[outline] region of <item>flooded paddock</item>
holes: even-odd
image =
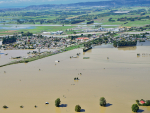
[[[0,112],[3,113],[48,113],[75,113],[75,105],[79,104],[82,108],[82,112],[89,113],[132,113],[131,108],[132,104],[134,104],[136,99],[141,99],[150,100],[150,92],[149,87],[150,75],[149,77],[150,69],[150,56],[144,57],[143,58],[142,53],[150,54],[150,46],[136,46],[138,47],[114,48],[95,48],[85,53],[82,52],[82,49],[77,49],[55,55],[35,61],[25,64],[17,64],[4,67],[0,68],[0,87],[1,91],[0,96]],[[105,97],[107,102],[107,107],[99,107],[99,101],[100,97]],[[150,113],[150,107],[144,107],[140,106],[140,112],[146,113]],[[62,105],[58,108],[55,107],[55,99],[61,98],[61,103]],[[70,58],[70,56],[73,56],[80,52],[81,53],[78,58]],[[6,109],[2,109],[3,105],[6,105],[10,108]],[[74,80],[75,76],[79,78],[79,80]],[[83,57],[91,57],[88,59],[83,59]],[[137,53],[142,54],[137,58]],[[55,60],[59,60],[59,63],[55,63]],[[49,104],[45,106],[45,102],[49,102]],[[19,108],[22,104],[25,108]],[[35,108],[34,106],[38,106]]]
[[[12,57],[20,57],[18,56],[25,57],[35,55],[30,53],[31,54],[26,54],[29,52],[37,51],[38,53],[38,49],[27,49],[29,50],[25,49],[19,50],[21,49],[18,50],[0,50],[0,65],[4,65],[4,64],[12,62],[17,60],[21,60],[19,59],[12,59]],[[40,52],[49,51],[53,52],[54,51],[58,49],[41,49]]]

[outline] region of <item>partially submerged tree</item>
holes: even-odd
[[[8,108],[5,104],[3,107],[4,108],[6,108],[4,109]]]
[[[76,105],[75,107],[75,111],[78,112],[80,112],[81,108],[81,106],[80,105]]]
[[[55,101],[55,106],[58,107],[59,107],[60,101],[61,103],[60,98],[57,98]]]
[[[133,112],[137,112],[139,110],[139,106],[137,104],[133,104],[132,106],[132,110]]]
[[[100,106],[106,106],[106,99],[103,97],[101,97],[100,100]]]
[[[21,108],[23,108],[22,104],[20,107]]]

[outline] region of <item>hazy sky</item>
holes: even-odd
[[[14,7],[23,7],[31,5],[35,5],[50,4],[59,4],[74,3],[83,2],[98,1],[111,1],[109,0],[0,0],[0,8],[7,8],[11,7],[9,8]]]

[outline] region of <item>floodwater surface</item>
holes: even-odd
[[[124,48],[96,48],[89,51],[84,54],[81,49],[77,49],[55,55],[35,61],[25,64],[24,63],[12,65],[0,68],[0,112],[3,113],[75,113],[75,105],[79,104],[82,108],[82,112],[89,113],[132,113],[131,108],[132,104],[134,104],[136,99],[141,99],[150,100],[150,89],[149,91],[150,82],[149,84],[150,78],[149,74],[150,72],[150,46],[138,46],[134,49]],[[99,107],[99,101],[100,97],[105,97],[107,102],[107,107]],[[140,107],[140,111],[144,113],[150,113],[150,107]],[[55,107],[55,99],[61,98],[61,103],[62,105],[58,108]],[[74,56],[79,52],[82,54],[77,58],[70,58],[70,56]],[[3,105],[6,105],[10,108],[6,109],[2,108]],[[78,81],[74,81],[74,77],[78,77],[80,79]],[[55,60],[60,60],[60,63],[55,63]],[[90,59],[83,59],[83,57],[90,57]],[[137,57],[137,53],[141,53],[139,57]],[[49,102],[49,105],[45,105],[45,102]],[[25,108],[19,108],[22,104]],[[146,55],[142,55],[143,52]],[[78,74],[82,72],[82,75]],[[36,104],[37,108],[34,107]]]

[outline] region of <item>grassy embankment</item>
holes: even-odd
[[[48,52],[41,55],[38,55],[34,57],[25,59],[25,58],[21,60],[15,61],[2,65],[0,65],[0,67],[2,67],[15,64],[22,63],[26,63],[41,59],[47,57],[58,54],[64,52],[75,49],[83,47],[83,44],[78,44],[80,45],[75,45],[68,47],[67,47],[63,49],[58,50],[58,51],[59,52],[55,53]]]

